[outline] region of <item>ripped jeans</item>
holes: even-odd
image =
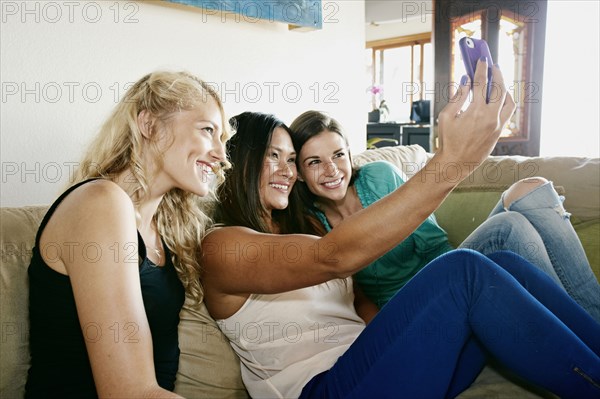
[[[568,294],[596,320],[600,323],[600,285],[591,269],[583,248],[569,220],[570,215],[563,207],[564,197],[559,196],[554,189],[551,181],[538,187],[509,205],[508,210],[504,206],[504,194],[486,221],[467,237],[460,247],[472,249],[487,255],[500,250],[509,250],[520,255],[541,269],[566,290]]]

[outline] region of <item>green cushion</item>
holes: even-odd
[[[597,277],[598,281],[600,281],[600,220],[597,219],[581,223],[577,223],[573,220],[576,233],[577,233],[586,253],[592,269]]]
[[[435,213],[437,221],[448,234],[450,243],[455,247],[461,244],[468,235],[486,219],[498,201],[505,188],[498,185],[498,187],[455,189]],[[582,222],[577,217],[572,217],[571,222],[584,248],[592,269],[600,282],[600,219],[595,219]]]
[[[487,189],[490,191],[468,190],[454,190],[435,213],[436,218],[441,227],[448,233],[449,241],[455,248],[462,243],[467,236],[486,219],[500,198],[501,193],[505,190],[504,186],[497,189]]]

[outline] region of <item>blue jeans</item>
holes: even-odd
[[[482,347],[502,363],[527,380],[565,398],[598,398],[600,394],[600,325],[545,274],[525,260],[512,252],[502,251],[487,257],[474,251],[464,249],[452,251],[439,257],[423,269],[386,304],[345,353],[337,361],[331,369],[315,376],[305,386],[300,397],[308,399],[333,398],[359,399],[371,397],[382,398],[437,398],[452,397],[470,385],[483,366]]]
[[[564,198],[558,196],[550,181],[515,201],[506,210],[503,204],[504,195],[491,213],[487,220],[481,225],[461,244],[459,248],[468,248],[486,254],[501,250],[509,250],[520,255],[538,267],[553,278],[555,282],[562,286],[573,299],[592,315],[596,321],[600,323],[600,285],[591,269],[583,248],[569,220],[570,214],[566,212],[562,205]]]

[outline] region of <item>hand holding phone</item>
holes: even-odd
[[[494,65],[487,43],[483,40],[468,37],[464,37],[459,40],[459,46],[467,74],[469,76],[471,83],[471,87],[473,87],[474,77],[477,63],[480,58],[486,58],[488,68],[487,75],[486,103],[489,103],[492,85],[492,65]]]

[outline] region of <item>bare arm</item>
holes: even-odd
[[[209,302],[215,298],[222,303],[230,299],[237,303],[251,293],[274,293],[296,289],[352,275],[391,249],[414,231],[441,203],[457,184],[470,174],[491,152],[503,127],[514,110],[514,102],[506,94],[501,73],[494,66],[493,78],[502,91],[500,101],[488,104],[482,96],[475,96],[473,102],[466,111],[457,116],[468,95],[468,85],[462,86],[439,117],[442,147],[425,167],[410,180],[386,197],[346,219],[322,238],[305,235],[284,235],[264,234],[242,227],[227,227],[216,230],[207,236],[203,242],[203,277]],[[476,72],[476,83],[481,86],[486,82],[486,65],[481,65]]]
[[[98,395],[102,397],[144,397],[179,398],[176,394],[160,388],[156,381],[153,359],[152,339],[145,312],[140,287],[137,250],[137,234],[134,209],[130,199],[116,184],[106,181],[98,181],[82,186],[69,195],[57,209],[43,235],[41,245],[52,240],[61,245],[60,264],[53,267],[59,271],[62,267],[69,276],[73,289],[79,319],[84,336]]]

